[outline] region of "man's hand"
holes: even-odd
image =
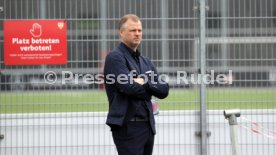
[[[134,81],[135,82],[139,84],[142,85],[145,83],[143,78],[135,78],[133,79]]]

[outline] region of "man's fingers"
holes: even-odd
[[[133,80],[138,83],[142,85],[144,84],[144,79],[142,78],[134,78]]]

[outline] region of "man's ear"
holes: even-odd
[[[120,36],[122,32],[120,28],[118,31],[118,32]]]
[[[121,37],[123,33],[123,30],[121,29],[119,30],[118,31],[120,37]]]

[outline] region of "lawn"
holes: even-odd
[[[36,91],[0,92],[0,114],[15,113],[60,112],[76,112],[99,111],[107,111],[108,107],[107,99],[104,91],[100,90],[85,90],[80,91],[74,90],[58,90],[54,91]],[[248,109],[276,109],[276,89],[268,88],[255,88],[239,89],[207,88],[207,108],[211,110],[220,109],[229,109],[233,108]],[[198,89],[171,89],[168,97],[163,100],[158,100],[160,110],[192,110],[199,109],[200,106],[199,99],[200,94]]]

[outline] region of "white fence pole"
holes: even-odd
[[[239,149],[238,150],[238,145],[236,133],[237,133],[236,129],[238,124],[237,121],[237,117],[240,117],[240,110],[236,110],[237,109],[233,110],[225,110],[224,113],[225,118],[228,119],[230,128],[230,136],[232,147],[232,155],[238,155]]]

